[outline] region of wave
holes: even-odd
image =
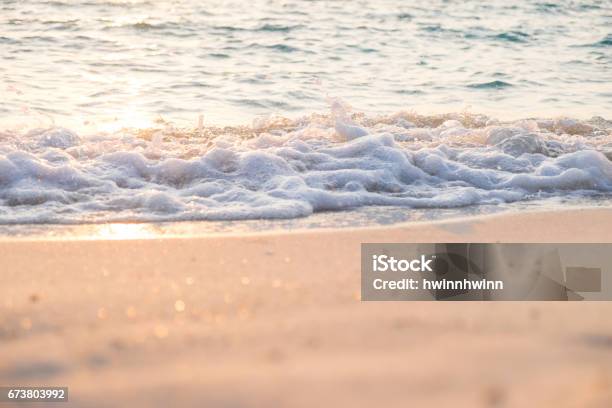
[[[518,31],[508,31],[510,32],[505,32],[495,35],[493,38],[498,40],[516,43],[523,43],[528,42],[530,37],[528,34]]]
[[[255,121],[252,126],[179,129],[170,124],[154,129],[127,129],[111,134],[80,135],[70,130],[58,127],[20,132],[0,131],[0,223],[79,223],[121,221],[219,220],[291,218],[302,217],[321,211],[339,211],[365,206],[402,206],[408,208],[455,208],[484,204],[506,203],[551,197],[612,196],[612,122],[599,117],[586,121],[567,119],[540,119],[503,123],[485,116],[466,113],[428,116],[405,112],[387,116],[371,116],[351,112],[343,102],[333,101],[331,114],[315,114],[294,120],[274,116]]]
[[[499,89],[506,88],[514,86],[513,85],[507,82],[497,80],[488,82],[480,83],[476,83],[468,85],[469,88],[478,89]]]
[[[612,34],[608,34],[607,36],[600,41],[592,45],[595,45],[593,46],[605,47],[612,46]]]

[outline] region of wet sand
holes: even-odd
[[[606,407],[612,405],[612,302],[561,303],[553,302],[438,303],[434,302],[360,302],[360,242],[612,242],[612,208],[499,215],[373,228],[218,235],[179,238],[74,240],[5,239],[0,242],[2,266],[0,293],[0,385],[53,385],[70,387],[70,407],[142,406],[299,407],[326,406],[505,406]]]

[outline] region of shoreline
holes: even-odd
[[[387,224],[364,226],[273,228],[268,230],[226,231],[209,231],[204,228],[198,228],[198,224],[219,223],[218,221],[185,221],[154,223],[147,222],[94,224],[34,224],[2,225],[7,229],[14,227],[18,228],[49,229],[53,235],[42,235],[35,232],[27,232],[22,235],[13,236],[0,234],[0,244],[5,242],[76,241],[105,241],[178,239],[241,238],[268,236],[327,234],[335,234],[363,236],[370,234],[379,239],[388,234],[399,237],[406,233],[410,235],[418,235],[425,239],[410,242],[441,242],[440,239],[445,239],[449,242],[547,242],[555,243],[572,242],[612,242],[607,225],[612,222],[612,207],[586,207],[580,207],[545,209],[539,208],[520,211],[511,210],[488,214],[457,216],[442,219],[405,221]],[[525,228],[527,223],[538,233],[534,239]],[[487,237],[487,228],[495,228],[495,239]],[[584,233],[588,234],[587,241],[572,240]],[[275,222],[280,220],[247,220],[251,222]],[[589,219],[588,225],[580,225],[582,217]],[[563,225],[555,221],[557,217],[562,217]],[[517,230],[509,227],[513,225],[523,226]],[[526,241],[522,241],[520,237],[525,237]],[[562,239],[558,241],[550,239]]]

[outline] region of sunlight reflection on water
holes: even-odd
[[[403,2],[398,0],[339,2],[253,0],[245,10],[243,3],[220,1],[142,1],[62,0],[50,2],[40,1],[5,1],[0,4],[0,91],[6,95],[0,106],[0,127],[24,122],[29,126],[48,126],[50,122],[77,130],[86,125],[109,130],[146,126],[160,116],[183,125],[194,125],[199,114],[203,113],[207,124],[247,124],[254,116],[272,113],[294,116],[326,109],[325,95],[340,96],[367,113],[388,113],[408,108],[427,114],[467,109],[505,119],[564,114],[578,119],[607,114],[612,108],[611,94],[603,86],[610,83],[611,5],[604,1],[542,3],[535,0],[514,4],[503,1],[431,1]]]

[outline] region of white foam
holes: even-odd
[[[351,114],[344,104],[337,103],[329,116],[316,115],[294,121],[275,119],[259,121],[252,129],[200,129],[195,133],[167,129],[81,136],[62,128],[40,129],[25,133],[0,132],[0,223],[15,223],[189,220],[214,220],[303,217],[317,211],[341,210],[370,205],[390,205],[411,208],[446,208],[572,195],[612,195],[612,162],[602,153],[612,140],[610,129],[572,120],[533,120],[502,124],[489,118],[454,115],[427,117],[405,114],[373,118]]]

